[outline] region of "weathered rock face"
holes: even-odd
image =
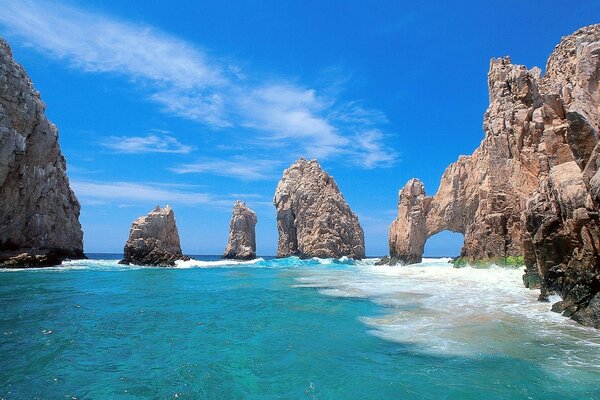
[[[15,267],[56,265],[66,258],[83,258],[83,235],[79,221],[80,205],[70,187],[66,172],[66,163],[59,146],[57,128],[44,116],[45,106],[23,68],[13,60],[11,50],[6,42],[0,38],[0,263],[0,267]]]
[[[535,81],[539,75],[539,69],[528,71],[525,67],[512,65],[509,58],[492,59],[488,79],[490,94],[490,104],[485,114],[483,127],[485,134],[484,140],[471,156],[462,156],[444,172],[436,196],[426,197],[422,183],[418,182],[419,195],[415,196],[413,180],[399,193],[399,215],[390,228],[390,256],[402,263],[420,262],[426,239],[443,230],[464,233],[465,240],[461,255],[471,261],[486,259],[495,259],[523,255],[522,245],[525,229],[521,220],[521,215],[526,200],[538,186],[539,164],[534,143],[542,133],[534,120],[540,116],[531,112],[540,101]]]
[[[524,278],[526,286],[542,288],[542,299],[551,293],[559,293],[564,300],[553,308],[584,324],[600,327],[600,224],[600,148],[598,144],[598,132],[600,128],[600,25],[591,25],[563,38],[548,59],[545,77],[537,67],[529,70],[523,66],[513,65],[508,58],[492,60],[489,75],[490,104],[484,118],[485,139],[470,157],[462,157],[445,171],[437,195],[428,197],[411,182],[400,192],[398,219],[392,224],[390,231],[390,255],[405,263],[421,260],[424,240],[443,229],[464,233],[466,240],[461,254],[471,261],[491,258],[524,255],[527,268]]]
[[[549,58],[546,75],[539,80],[541,105],[533,111],[541,113],[539,123],[542,134],[538,146],[538,155],[540,162],[540,184],[527,204],[523,217],[527,230],[525,241],[525,257],[527,269],[524,281],[530,287],[531,277],[540,282],[542,299],[553,293],[560,294],[563,300],[552,307],[582,324],[600,328],[600,223],[599,219],[600,201],[600,149],[598,145],[598,135],[600,124],[600,25],[593,25],[579,30],[561,41]]]
[[[164,266],[175,265],[175,261],[180,260],[188,260],[188,257],[183,256],[180,245],[180,241],[173,211],[169,206],[162,208],[158,206],[146,216],[142,216],[133,222],[131,228],[129,238],[124,248],[124,259],[119,263],[126,264],[151,265]]]
[[[304,257],[339,258],[343,256],[360,259],[365,257],[364,234],[357,217],[351,210],[338,188],[332,177],[323,171],[316,160],[308,161],[301,158],[284,171],[283,177],[277,187],[273,201],[277,211],[277,223],[279,236],[277,257],[297,256]]]
[[[223,257],[229,259],[240,259],[247,260],[256,258],[256,249],[255,226],[257,222],[256,213],[246,206],[246,204],[240,201],[236,201],[234,207],[230,225],[229,237],[225,252]]]

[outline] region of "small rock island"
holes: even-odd
[[[277,211],[277,224],[279,236],[277,252],[277,257],[298,256],[302,258],[318,257],[323,258],[339,258],[345,256],[356,259],[365,258],[364,234],[357,217],[350,208],[332,177],[325,172],[317,161],[301,158],[285,170],[276,189],[273,202]]]
[[[246,206],[245,202],[237,201],[234,205],[233,211],[230,223],[229,238],[224,254],[222,258],[229,259],[250,260],[256,258],[256,245],[255,226],[257,222],[256,213]]]
[[[174,266],[176,260],[189,260],[189,258],[183,255],[180,245],[180,241],[175,219],[175,214],[169,205],[163,208],[158,206],[147,215],[140,217],[133,222],[131,228],[129,238],[124,247],[124,259],[119,262],[122,264],[130,264],[156,266]]]

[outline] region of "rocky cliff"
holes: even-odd
[[[309,161],[301,158],[284,171],[283,176],[276,189],[273,201],[277,211],[277,223],[279,236],[277,257],[297,256],[304,257],[339,258],[343,256],[360,259],[365,257],[364,234],[357,217],[351,210],[333,179],[324,171],[316,160]]]
[[[461,255],[470,261],[486,259],[498,260],[523,254],[523,237],[526,231],[520,217],[526,201],[538,186],[540,170],[535,144],[542,133],[538,124],[539,114],[532,111],[540,104],[539,94],[535,83],[540,74],[539,69],[527,70],[524,66],[512,65],[509,58],[492,59],[488,76],[490,104],[484,116],[483,128],[485,136],[481,144],[471,156],[462,156],[444,172],[438,191],[434,196],[426,196],[422,182],[410,181],[399,193],[399,215],[390,228],[390,256],[402,263],[420,262],[427,238],[443,230],[463,233],[465,238]]]
[[[562,40],[549,57],[544,77],[539,69],[512,64],[508,57],[492,60],[488,77],[490,104],[484,116],[484,140],[471,156],[462,156],[444,172],[438,192],[430,197],[425,195],[422,183],[413,179],[400,191],[398,214],[390,229],[390,252],[392,257],[404,263],[420,261],[425,243],[428,237],[444,229],[464,233],[465,240],[461,255],[470,261],[486,259],[494,261],[511,256],[524,255],[527,269],[524,279],[526,286],[542,288],[542,299],[551,293],[559,293],[565,300],[554,307],[582,323],[598,327],[600,322],[600,227],[598,219],[600,186],[600,150],[598,140],[600,96],[598,89],[600,74],[600,24],[583,28]]]
[[[539,185],[527,203],[523,217],[527,231],[524,243],[526,267],[525,284],[532,287],[541,286],[541,299],[546,299],[549,294],[559,294],[564,300],[552,306],[555,311],[559,311],[583,324],[600,328],[600,223],[599,219],[600,201],[600,149],[598,145],[598,134],[600,127],[600,25],[593,25],[579,30],[573,34],[564,38],[552,53],[548,61],[545,76],[536,81],[539,100],[533,112],[538,114],[537,123],[542,134],[537,145],[540,173]]]
[[[236,201],[230,223],[229,239],[223,257],[229,259],[240,259],[247,260],[256,258],[256,248],[255,227],[257,220],[255,212],[246,206],[245,202]]]
[[[83,258],[83,235],[79,221],[80,205],[70,187],[66,172],[66,163],[59,146],[57,128],[44,116],[45,106],[23,68],[13,60],[11,50],[6,42],[0,38],[0,200],[0,267],[42,266],[59,264],[65,258]]]
[[[119,263],[126,264],[169,266],[175,265],[175,261],[190,259],[187,257],[183,256],[180,245],[180,240],[173,210],[168,206],[161,208],[158,206],[148,214],[137,219],[132,223],[129,238],[124,247],[124,259]]]

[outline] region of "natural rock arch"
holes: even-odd
[[[552,108],[553,103],[544,104],[539,93],[540,70],[536,68],[529,70],[523,66],[511,64],[510,57],[491,60],[488,82],[490,94],[490,104],[484,116],[483,126],[485,137],[480,145],[471,156],[462,156],[447,168],[442,177],[438,192],[433,196],[427,196],[422,182],[412,178],[399,193],[398,216],[390,228],[390,257],[402,263],[421,262],[424,245],[429,237],[444,230],[462,233],[466,239],[460,255],[472,261],[522,255],[525,230],[521,217],[526,201],[539,185],[540,163],[535,147],[543,135],[552,136],[553,157],[567,160],[571,152],[563,141],[565,127],[556,127],[548,131],[544,131],[544,118],[560,114],[561,110]]]

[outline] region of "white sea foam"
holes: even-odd
[[[586,366],[586,372],[600,373],[600,332],[582,326],[550,310],[551,303],[537,302],[539,291],[524,288],[522,281],[523,269],[495,267],[481,269],[469,267],[453,268],[446,259],[424,259],[422,263],[408,266],[377,266],[370,259],[343,270],[334,270],[326,268],[302,270],[295,286],[316,288],[326,296],[364,298],[384,307],[382,315],[361,317],[361,321],[372,329],[372,333],[384,339],[409,345],[414,351],[437,354],[468,356],[498,354],[519,358],[523,357],[547,364],[548,368],[562,374],[571,366]],[[546,361],[553,358],[561,362]]]
[[[262,258],[256,258],[256,259],[244,261],[236,260],[225,260],[205,261],[197,260],[193,259],[185,261],[181,260],[176,261],[176,268],[193,268],[197,267],[204,268],[227,267],[250,266],[263,262],[265,260]]]

